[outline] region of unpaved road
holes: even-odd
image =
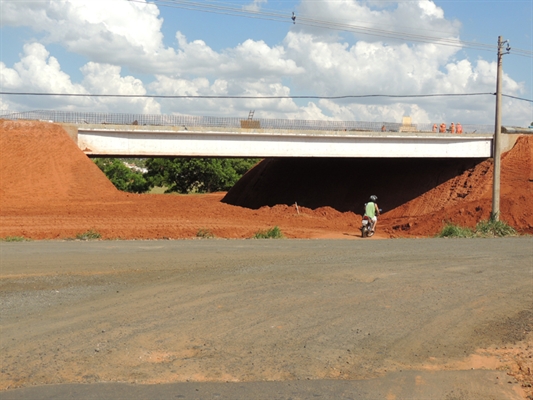
[[[533,237],[501,239],[345,240],[218,240],[58,242],[0,243],[1,347],[0,398],[146,398],[155,397],[200,398],[371,398],[524,399],[531,394],[533,307]],[[37,387],[33,385],[99,382],[125,382],[137,385],[101,384],[76,386],[68,385]],[[146,386],[140,384],[178,383],[182,384]]]

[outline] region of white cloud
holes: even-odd
[[[290,88],[278,83],[272,83],[265,79],[243,81],[237,78],[233,79],[218,79],[212,82],[204,78],[198,78],[189,80],[181,78],[172,78],[161,75],[149,85],[149,89],[160,95],[189,96],[290,96]],[[233,116],[242,115],[245,110],[258,110],[256,117],[263,118],[278,118],[292,112],[297,116],[299,109],[291,99],[251,99],[243,98],[207,99],[168,99],[162,101],[162,108],[164,113],[191,114],[198,114],[197,109],[210,110],[202,114],[209,116]]]
[[[248,40],[231,50],[228,50],[225,54],[225,59],[219,70],[223,75],[238,76],[242,78],[250,77],[255,79],[269,77],[286,77],[295,76],[304,73],[304,69],[297,66],[295,61],[287,58],[285,53],[285,49],[281,46],[269,47],[265,42],[261,41]]]
[[[22,89],[26,91],[32,91],[62,93],[84,93],[83,86],[72,83],[69,76],[63,72],[57,59],[51,55],[42,44],[36,43],[33,43],[24,45],[22,59],[14,65],[13,70],[4,66],[0,71],[2,84],[5,89]]]
[[[270,47],[262,41],[247,40],[231,49],[227,49],[219,53],[213,50],[203,40],[195,40],[190,43],[182,32],[177,32],[176,36],[179,46],[175,63],[173,76],[202,75],[224,78],[255,79],[270,77],[278,79],[282,76],[288,77],[300,74],[305,71],[296,65],[295,61],[286,58],[285,49],[281,46]]]
[[[176,55],[174,50],[163,46],[161,27],[163,21],[159,16],[159,10],[155,5],[144,2],[114,1],[90,1],[57,0],[42,2],[31,2],[19,1],[2,3],[2,16],[4,24],[14,26],[27,26],[39,32],[45,32],[43,43],[59,43],[71,52],[83,55],[93,61],[109,63],[117,65],[128,65],[137,71],[152,72],[154,60],[157,68],[170,71]]]
[[[418,123],[425,123],[431,121],[426,111],[422,109],[416,104],[402,104],[376,105],[358,104],[340,105],[329,100],[320,100],[319,104],[324,109],[328,110],[331,114],[333,120],[344,120],[348,121],[352,120],[384,122],[397,122],[401,121],[403,116],[409,116]]]
[[[341,42],[332,42],[327,38],[304,32],[289,32],[285,40],[286,56],[306,71],[293,77],[297,90],[307,90],[329,96],[360,95],[403,95],[493,93],[495,88],[496,64],[481,60],[474,64],[466,59],[455,59],[459,49],[431,44],[387,44],[377,41],[370,43],[361,40],[351,46]],[[394,117],[393,121],[400,122],[402,115],[409,115],[418,122],[431,122],[443,120],[461,120],[476,123],[492,124],[494,119],[494,96],[487,95],[482,97],[440,97],[436,99],[417,99],[415,104],[413,98],[398,99],[382,97],[350,100],[345,100],[339,108],[328,106],[328,112],[338,116],[347,116],[359,120],[381,121]],[[506,93],[521,93],[523,86],[504,74],[504,89]],[[506,114],[509,121],[518,121],[524,107],[514,110],[510,108]],[[320,102],[322,108],[330,103]]]
[[[197,96],[206,93],[210,93],[210,87],[209,80],[205,78],[198,78],[190,80],[184,79],[175,79],[162,75],[156,76],[157,80],[149,85],[149,88],[158,94],[163,95],[188,96]],[[218,81],[218,88],[223,84]]]
[[[392,36],[388,35],[386,40],[392,43],[403,33],[446,38],[457,37],[459,33],[460,25],[459,21],[450,21],[444,18],[444,11],[430,0],[387,2],[385,6],[382,2],[348,0],[330,1],[302,0],[297,12],[302,16],[320,21],[329,21],[329,26],[336,26],[343,25],[343,29],[347,29],[354,32],[354,36],[368,42],[384,40],[379,31],[396,32]],[[298,29],[313,33],[316,37],[321,34],[329,36],[331,31],[323,30],[296,23]]]
[[[106,94],[133,95],[144,95],[147,93],[142,81],[131,76],[120,76],[121,68],[107,64],[99,64],[90,62],[80,69],[84,76],[82,83],[89,93]],[[117,111],[126,109],[130,113],[160,114],[160,105],[153,98],[129,98],[120,100],[116,98],[108,98],[102,97],[97,99],[101,107],[109,111]]]
[[[163,44],[162,21],[157,5],[130,1],[84,2],[69,0],[57,0],[45,2],[3,2],[2,20],[5,25],[30,27],[41,34],[40,43],[26,44],[20,61],[10,67],[0,63],[2,88],[11,90],[87,93],[145,94],[147,90],[162,95],[241,95],[284,96],[304,94],[327,96],[374,94],[404,95],[412,94],[494,92],[495,88],[496,63],[483,60],[472,61],[463,56],[460,48],[427,43],[406,44],[400,35],[388,38],[360,33],[336,35],[335,31],[309,27],[299,24],[299,16],[355,25],[372,31],[376,29],[448,38],[459,38],[460,22],[447,19],[443,10],[430,0],[406,2],[302,0],[297,10],[297,24],[292,25],[283,42],[272,46],[261,40],[247,40],[217,52],[203,39],[190,40],[176,27],[176,48]],[[399,99],[382,97],[336,101],[324,100],[304,104],[291,100],[229,99],[221,100],[207,99],[169,100],[96,98],[82,99],[52,99],[47,106],[133,112],[236,116],[255,108],[257,116],[275,118],[346,119],[400,122],[402,115],[411,115],[414,121],[425,122],[459,120],[464,123],[493,123],[494,96],[416,99]],[[45,47],[47,43],[59,44],[69,51],[90,59],[81,69],[83,77],[81,82],[74,82]],[[505,99],[503,118],[518,124],[524,115],[531,115],[531,105]],[[504,92],[515,95],[524,92],[524,85],[504,74]],[[30,108],[43,99],[25,99],[20,104]],[[248,7],[261,7],[263,0],[255,0]],[[125,69],[132,75],[121,76]],[[142,79],[132,76],[140,72]]]
[[[132,76],[120,77],[120,67],[90,62],[80,69],[85,77],[81,83],[72,83],[68,74],[62,71],[58,60],[50,54],[43,44],[31,43],[24,46],[20,61],[14,64],[13,68],[9,68],[0,62],[0,80],[2,89],[17,92],[67,93],[80,94],[136,94],[145,95],[146,91],[142,82]],[[39,108],[68,110],[83,109],[93,111],[125,111],[135,113],[160,113],[159,104],[152,99],[139,98],[123,99],[118,98],[33,96],[24,97],[20,96],[6,96],[1,107],[15,110],[34,109]]]
[[[243,6],[243,9],[251,11],[256,11],[256,12],[261,10],[261,6],[264,2],[266,5],[267,1],[268,0],[253,0],[253,2],[247,5]]]
[[[381,42],[368,43],[361,41],[350,47],[345,43],[331,43],[320,41],[320,39],[304,33],[290,33],[286,38],[287,55],[297,61],[300,66],[304,68],[306,72],[297,76],[295,80],[299,86],[306,87],[311,86],[322,93],[331,95],[352,94],[377,94],[381,93],[396,94],[416,94],[423,88],[427,90],[428,82],[440,79],[444,76],[440,70],[439,61],[445,61],[447,57],[437,54],[436,45],[425,44],[410,46],[404,44],[398,45],[387,45]]]
[[[63,72],[57,59],[51,55],[41,43],[31,43],[24,45],[20,61],[14,64],[13,68],[9,68],[0,62],[0,80],[2,89],[7,91],[20,92],[65,93],[87,93],[81,84],[72,83],[69,75]],[[63,97],[46,97],[46,107],[42,106],[44,97],[26,96],[6,96],[4,100],[9,108],[16,110],[32,108],[51,108],[55,107],[65,109],[70,105],[82,106],[88,103],[88,99],[80,98],[72,98],[68,100]]]

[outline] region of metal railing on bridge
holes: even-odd
[[[404,127],[401,123],[385,122],[314,120],[245,118],[231,117],[212,117],[177,115],[110,113],[41,110],[35,111],[17,112],[0,115],[0,119],[21,120],[36,120],[75,124],[79,125],[86,124],[146,125],[151,126],[171,126],[227,128],[253,128],[285,130],[310,130],[333,131],[346,131],[399,132]],[[495,126],[491,125],[462,124],[464,133],[493,133]],[[432,132],[433,123],[411,124],[409,131],[424,132]]]

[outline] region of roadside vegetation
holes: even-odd
[[[196,237],[204,239],[208,239],[213,238],[215,237],[213,233],[209,230],[205,228],[200,228],[197,232]]]
[[[97,158],[93,161],[106,175],[116,188],[122,191],[137,193],[145,193],[157,188],[164,188],[164,193],[178,193],[182,194],[197,193],[208,193],[220,191],[227,191],[251,168],[261,160],[251,159],[233,158],[229,159],[219,158],[158,158],[136,159],[112,158]],[[158,193],[163,190],[157,189]]]
[[[100,233],[96,231],[91,229],[83,233],[80,233],[76,235],[76,239],[81,240],[94,240],[102,238]]]
[[[438,237],[443,238],[447,237],[462,238],[474,237],[474,231],[467,227],[463,227],[449,223],[447,223],[438,235]]]
[[[149,185],[142,172],[142,166],[138,166],[132,162],[131,164],[124,159],[114,158],[98,158],[94,160],[95,164],[99,167],[118,190],[135,193],[143,193],[149,190]],[[141,160],[137,160],[136,163],[141,163]]]
[[[441,238],[461,238],[484,237],[498,237],[513,236],[517,235],[516,230],[505,222],[491,217],[489,220],[483,220],[477,223],[476,227],[473,229],[467,227],[463,227],[449,223],[446,224],[437,236]]]
[[[30,241],[31,239],[26,238],[22,236],[6,236],[8,237],[0,238],[0,241],[7,242],[17,242]]]
[[[259,231],[255,233],[254,238],[257,239],[280,239],[285,237],[279,228],[279,227],[276,226],[272,228],[271,229]]]

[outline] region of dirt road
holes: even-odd
[[[385,390],[386,398],[422,398],[432,391],[453,398],[525,398],[531,394],[533,307],[533,237],[501,239],[446,240],[442,239],[353,241],[345,240],[220,240],[57,242],[0,243],[1,303],[0,398],[17,398],[18,388],[44,384],[122,382],[142,384],[184,382],[251,382],[279,381],[278,385],[300,381],[344,385],[348,382],[379,382],[361,390],[370,397]],[[260,391],[254,398],[270,398]]]

